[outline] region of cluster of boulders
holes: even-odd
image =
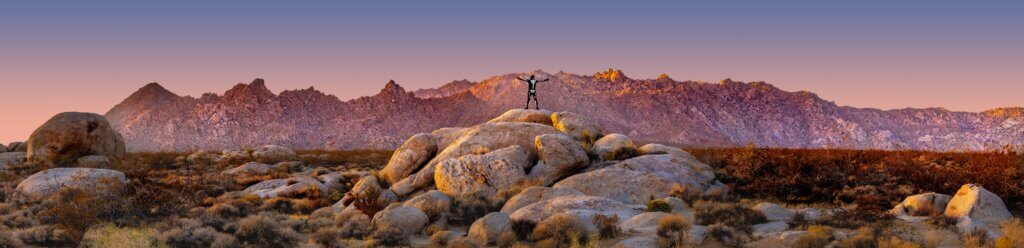
[[[13,143],[5,148],[8,152],[0,154],[0,168],[5,169],[19,168],[44,169],[20,182],[16,188],[19,192],[32,198],[42,198],[67,187],[86,188],[94,192],[112,192],[120,190],[126,180],[124,173],[108,169],[121,163],[125,155],[125,145],[122,138],[101,115],[90,113],[67,112],[56,115],[36,129],[25,143]]]
[[[953,196],[933,192],[914,195],[907,197],[889,212],[898,218],[910,222],[917,222],[938,216],[943,216],[955,219],[957,229],[962,233],[969,233],[982,230],[992,238],[1001,236],[1000,225],[1013,217],[1003,202],[998,196],[979,185],[968,184],[962,186]]]
[[[252,149],[229,149],[218,152],[203,150],[198,151],[190,155],[177,158],[178,161],[193,164],[215,163],[244,161],[250,161],[264,163],[275,163],[299,160],[299,156],[292,150],[286,147],[275,145],[265,145]]]
[[[595,229],[593,221],[596,215],[617,216],[623,229],[653,233],[658,219],[669,213],[645,213],[646,205],[651,199],[660,199],[673,203],[673,212],[692,216],[692,212],[682,200],[671,196],[674,189],[685,189],[696,195],[722,193],[728,188],[716,180],[711,168],[681,149],[658,144],[638,145],[623,134],[605,134],[596,122],[574,113],[516,109],[509,111],[485,123],[466,128],[445,128],[412,136],[396,150],[387,164],[378,174],[366,176],[333,208],[338,211],[358,211],[351,203],[358,197],[372,197],[391,205],[371,217],[375,227],[388,226],[414,234],[429,224],[427,220],[443,218],[453,201],[475,199],[501,209],[474,221],[466,236],[483,244],[491,243],[514,222],[525,221],[537,224],[557,215],[570,215],[578,219],[590,229]],[[704,226],[691,227],[691,236],[703,238]],[[509,195],[506,191],[519,187],[519,194]]]

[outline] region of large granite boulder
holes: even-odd
[[[584,195],[584,194],[575,189],[564,187],[559,187],[555,188],[549,187],[534,186],[525,189],[519,193],[507,200],[500,211],[510,215],[521,208],[537,202],[543,201],[565,196],[573,196]]]
[[[616,133],[612,133],[604,136],[595,141],[591,151],[601,159],[606,160],[615,160],[617,159],[630,149],[634,148],[634,142],[625,135]]]
[[[525,178],[524,167],[530,163],[529,153],[517,144],[480,155],[469,155],[446,160],[437,165],[435,176],[435,183],[439,191],[455,198],[466,197],[489,197],[493,195],[500,189],[506,189]]]
[[[257,161],[267,163],[276,163],[284,161],[292,161],[298,159],[298,157],[294,151],[288,148],[276,145],[265,145],[252,150],[252,158]]]
[[[449,146],[461,137],[466,131],[470,130],[469,128],[457,127],[444,127],[436,130],[430,133],[436,138],[437,151],[443,150]]]
[[[126,177],[124,173],[115,170],[92,168],[54,168],[41,171],[26,178],[17,185],[16,190],[31,198],[38,199],[43,198],[66,188],[78,188],[93,192],[113,193],[122,190],[126,181]]]
[[[644,155],[628,159],[623,161],[608,168],[621,168],[640,172],[651,173],[688,187],[693,190],[705,190],[713,184],[714,175],[708,176],[709,175],[699,173],[691,167],[691,160],[681,157],[670,155]]]
[[[567,112],[556,112],[551,115],[551,119],[555,128],[581,142],[592,142],[602,135],[602,133],[600,125],[586,117],[575,113]]]
[[[319,191],[318,193],[325,196],[328,190],[325,185],[315,178],[308,176],[297,176],[292,178],[282,179],[273,179],[260,182],[249,187],[243,190],[244,193],[256,195],[262,198],[285,197],[299,196],[310,193],[311,190]]]
[[[589,165],[590,161],[586,153],[580,144],[567,135],[563,134],[546,134],[537,136],[535,140],[535,144],[538,150],[539,162],[530,171],[528,177],[532,179],[542,180],[543,185],[549,185],[562,178],[569,175],[573,172],[585,167]]]
[[[416,190],[430,185],[434,180],[434,171],[438,164],[449,159],[462,157],[466,155],[481,154],[516,145],[526,150],[530,161],[529,166],[535,160],[537,152],[533,144],[535,136],[559,132],[550,126],[535,123],[513,122],[502,122],[500,123],[485,123],[466,129],[459,139],[439,153],[419,171],[392,185],[390,189],[400,196],[404,196]]]
[[[501,234],[512,229],[511,220],[508,214],[500,212],[492,212],[480,218],[473,222],[468,231],[468,238],[478,245],[485,246],[495,243]]]
[[[91,113],[65,112],[54,116],[34,131],[27,142],[27,155],[29,162],[46,167],[75,165],[76,160],[80,157],[91,155],[101,155],[109,158],[117,163],[125,157],[125,145],[122,137],[111,126],[104,116]]]
[[[429,219],[427,215],[418,209],[411,207],[396,205],[391,205],[383,210],[374,214],[371,224],[376,230],[382,230],[386,228],[393,228],[398,230],[405,235],[409,235],[419,233],[428,223]]]
[[[493,123],[498,122],[526,122],[537,123],[547,125],[552,125],[552,117],[551,119],[552,112],[547,110],[518,109],[512,109],[495,118],[488,121]]]
[[[696,159],[693,155],[681,149],[674,147],[658,144],[651,143],[638,148],[638,152],[643,155],[649,155],[668,154],[677,157],[681,163],[683,163],[694,170],[709,178],[714,178],[714,173],[713,168]]]
[[[433,134],[421,133],[411,137],[402,144],[392,155],[386,166],[380,171],[382,179],[389,184],[391,184],[403,179],[418,169],[434,156],[438,148],[437,143],[437,139]]]
[[[594,229],[593,222],[594,216],[598,214],[608,216],[615,215],[622,219],[628,219],[643,212],[644,205],[628,205],[615,200],[596,196],[565,196],[534,203],[521,208],[515,211],[510,217],[513,221],[527,221],[535,223],[539,223],[543,220],[549,217],[557,214],[566,213],[572,215],[580,220],[592,230]]]
[[[27,154],[24,152],[5,152],[0,154],[0,169],[18,168],[24,165],[27,161]]]
[[[979,230],[988,232],[990,236],[998,236],[997,230],[1001,223],[1012,218],[1012,216],[1001,199],[998,196],[978,185],[970,184],[966,184],[961,187],[947,204],[944,214],[944,216],[958,218],[957,227],[963,233]]]
[[[560,181],[553,186],[556,187],[566,187],[575,189],[587,195],[595,196],[599,196],[631,204],[645,204],[651,199],[663,198],[669,196],[676,183],[670,180],[651,173],[640,172],[626,169],[616,168],[606,168],[585,173],[573,175]]]

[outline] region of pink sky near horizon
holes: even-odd
[[[939,107],[952,110],[976,112],[999,107],[1024,106],[1024,69],[1024,34],[1019,3],[968,3],[930,0],[927,4],[880,1],[856,6],[852,3],[797,2],[789,4],[750,2],[743,6],[638,1],[629,6],[576,3],[533,3],[545,9],[522,3],[451,3],[403,8],[392,6],[277,6],[259,1],[240,6],[147,6],[134,2],[120,2],[104,6],[83,3],[63,9],[34,6],[0,6],[0,100],[5,108],[0,118],[0,143],[25,140],[35,128],[57,113],[71,111],[103,113],[148,82],[157,82],[176,94],[197,96],[207,92],[222,93],[236,84],[263,77],[273,92],[312,87],[345,100],[377,93],[390,78],[409,90],[436,87],[456,79],[478,81],[500,74],[538,70],[588,75],[610,68],[620,69],[630,78],[654,78],[662,72],[679,81],[689,80],[715,82],[728,77],[740,81],[765,81],[787,91],[808,90],[840,105],[886,109]],[[620,19],[587,14],[615,11]],[[524,19],[495,9],[526,13]]]

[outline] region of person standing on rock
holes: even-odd
[[[529,79],[525,79],[518,77],[515,78],[525,82],[529,84],[528,90],[528,94],[526,103],[526,107],[523,109],[529,109],[530,100],[532,99],[535,104],[535,109],[539,109],[539,102],[537,101],[536,90],[536,84],[540,82],[545,82],[550,79],[546,79],[540,80],[536,79],[534,75],[530,75]]]

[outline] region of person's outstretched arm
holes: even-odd
[[[520,80],[521,81],[528,81],[525,79],[523,79],[517,76],[516,79]]]

